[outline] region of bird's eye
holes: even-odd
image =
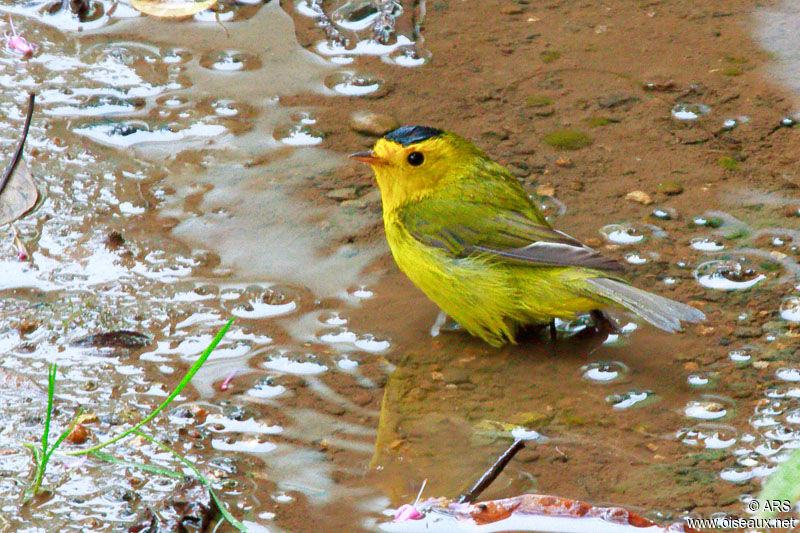
[[[413,166],[417,166],[421,165],[424,161],[424,155],[420,152],[414,151],[407,156],[407,160],[409,164]]]

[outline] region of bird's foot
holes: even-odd
[[[621,329],[615,320],[601,310],[592,310],[591,315],[594,320],[595,329],[600,333],[604,333],[617,334],[621,333]]]

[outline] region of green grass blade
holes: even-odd
[[[800,449],[796,449],[788,459],[780,465],[776,471],[766,480],[758,497],[758,502],[791,500],[793,502],[797,502],[800,497]],[[769,518],[775,515],[775,510],[769,509],[764,506],[759,513],[759,517]]]
[[[222,339],[233,322],[232,318],[223,327],[193,365],[191,367],[173,391],[162,404],[141,421],[120,435],[110,440],[96,445],[88,449],[70,452],[70,455],[81,455],[93,453],[134,433],[140,428],[157,416],[159,412],[169,405],[188,384]]]
[[[48,383],[48,393],[47,408],[45,424],[43,435],[41,440],[42,444],[42,449],[45,453],[48,447],[49,431],[53,407],[56,372],[57,367],[56,363],[52,363],[49,368]]]
[[[45,423],[43,434],[41,440],[41,449],[31,446],[34,453],[36,464],[36,472],[33,483],[30,488],[29,494],[34,495],[38,493],[44,476],[49,455],[47,452],[48,446],[50,426],[52,415],[54,399],[54,393],[57,367],[57,363],[52,363],[49,368],[48,381],[48,396]]]
[[[193,464],[180,454],[161,442],[137,430],[133,430],[137,435],[148,440],[160,448],[171,453],[179,460],[194,472],[203,485],[208,489],[211,496],[215,502],[223,517],[227,521],[235,528],[243,533],[247,533],[247,528],[227,510],[223,503],[219,500],[210,483]]]
[[[63,432],[61,434],[53,445],[50,449],[44,451],[44,456],[43,460],[46,466],[46,464],[52,454],[72,431],[76,425],[79,419],[83,412],[83,410],[81,407],[76,415],[66,430]]]
[[[135,468],[146,472],[175,479],[181,479],[185,477],[183,474],[163,467],[141,463],[128,461],[121,459],[102,451],[97,451],[92,453],[92,455],[98,457],[100,459],[113,464],[126,467]]]

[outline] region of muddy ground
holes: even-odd
[[[24,9],[6,2],[1,8],[32,19],[17,24],[48,53],[79,57],[83,64],[36,59],[23,71],[18,58],[0,57],[10,94],[39,88],[45,95],[29,144],[31,167],[46,198],[18,227],[33,260],[20,268],[9,237],[2,259],[15,281],[0,285],[0,340],[5,366],[41,384],[52,359],[62,367],[57,425],[65,426],[80,405],[99,416],[86,447],[130,424],[159,402],[228,317],[237,316],[231,332],[166,417],[156,420],[155,435],[177,445],[211,478],[234,514],[270,531],[374,531],[389,509],[413,500],[426,478],[425,496],[455,496],[467,488],[521,431],[541,435],[516,457],[483,497],[496,498],[534,492],[624,506],[662,523],[720,512],[745,515],[745,500],[800,441],[800,377],[796,323],[780,316],[781,301],[797,292],[800,253],[797,95],[780,83],[782,57],[764,36],[765,12],[780,20],[783,4],[736,1],[699,6],[677,1],[613,3],[433,0],[405,3],[398,30],[413,40],[425,64],[409,68],[366,54],[345,68],[384,80],[380,91],[357,97],[338,96],[321,85],[338,66],[315,55],[326,34],[301,8],[306,2],[224,4],[225,21],[210,18],[174,23],[117,15],[91,26],[52,30]],[[343,157],[372,145],[376,137],[354,132],[350,115],[363,109],[393,116],[401,124],[438,126],[471,139],[518,177],[560,229],[628,264],[631,283],[704,310],[708,320],[671,336],[618,313],[620,337],[572,335],[581,324],[567,324],[556,344],[537,336],[497,350],[459,331],[429,336],[438,309],[397,270],[384,241],[380,201],[370,170]],[[30,506],[17,505],[30,460],[20,441],[35,441],[42,425],[40,403],[24,400],[9,408],[1,437],[5,526],[123,531],[169,490],[133,469],[58,459],[45,483],[53,489]],[[84,334],[134,328],[154,341],[147,347],[99,354],[78,352],[70,342]],[[185,133],[200,124],[220,128],[223,134],[125,144],[130,133]],[[141,440],[115,450],[128,460],[173,464]],[[287,143],[285,133],[302,122],[321,135],[302,147]],[[123,114],[93,119],[107,88]],[[242,61],[241,73],[225,71],[232,58]],[[104,135],[105,121],[128,125]],[[342,3],[321,2],[328,11]]]
[[[369,302],[358,316],[374,322],[401,345],[386,357],[419,379],[410,384],[400,371],[390,378],[383,409],[396,401],[397,418],[382,421],[393,428],[379,439],[376,462],[394,466],[393,475],[369,474],[392,488],[393,501],[408,501],[426,476],[433,494],[457,492],[502,449],[501,443],[465,445],[447,407],[455,405],[459,422],[498,418],[568,440],[560,445],[542,445],[520,453],[513,478],[491,495],[505,496],[523,489],[671,513],[742,512],[739,495],[758,491],[758,483],[730,484],[719,480],[719,471],[731,463],[726,453],[690,448],[675,439],[675,430],[689,424],[681,411],[691,388],[685,378],[699,370],[716,376],[711,392],[729,396],[738,411],[725,422],[743,431],[778,368],[798,357],[794,335],[773,342],[760,364],[743,371],[727,358],[730,349],[760,342],[762,324],[776,319],[779,301],[793,290],[791,278],[773,283],[771,290],[719,293],[691,283],[691,267],[679,268],[677,262],[695,266],[702,260],[688,243],[699,235],[692,218],[709,210],[730,212],[752,226],[797,229],[798,131],[779,125],[796,110],[796,96],[770,78],[775,58],[753,41],[755,5],[749,2],[697,5],[669,1],[600,3],[459,2],[442,0],[428,3],[422,32],[432,59],[423,67],[401,72],[375,58],[368,70],[389,81],[387,93],[370,100],[340,98],[335,107],[316,96],[297,96],[290,103],[322,108],[327,145],[338,151],[358,151],[375,141],[347,128],[349,114],[363,108],[393,115],[403,124],[421,124],[449,129],[471,139],[514,172],[531,190],[553,194],[569,207],[555,226],[621,259],[628,249],[602,240],[597,225],[625,222],[659,223],[651,214],[655,207],[676,209],[676,219],[661,223],[670,235],[651,247],[661,258],[629,273],[633,283],[703,309],[709,320],[675,336],[640,331],[615,357],[629,362],[640,386],[671,391],[642,417],[603,407],[605,392],[578,379],[580,366],[599,355],[568,340],[551,353],[543,340],[497,351],[459,333],[431,340],[426,333],[437,311],[401,274],[387,255],[373,265],[384,275],[376,292],[385,296]],[[365,208],[379,213],[370,171],[354,163],[314,182],[317,192],[301,191],[324,203],[326,191],[352,185],[369,200]],[[587,133],[593,144],[577,150],[562,150],[545,143],[545,136],[569,127]],[[670,110],[679,103],[703,103],[711,112],[690,123],[674,119]],[[298,28],[299,43],[310,45],[318,36],[309,24]],[[381,241],[380,224],[352,238]],[[628,192],[644,191],[654,204],[646,205],[626,198]],[[745,115],[751,120],[727,131],[723,120]],[[658,282],[671,274],[685,281],[672,286]],[[458,473],[438,478],[431,470],[446,465],[441,471]]]

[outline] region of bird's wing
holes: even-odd
[[[512,207],[505,207],[509,202],[497,197],[487,196],[480,201],[450,198],[434,195],[403,207],[400,214],[401,222],[414,238],[423,244],[444,250],[456,257],[464,257],[481,254],[488,255],[507,262],[543,266],[574,266],[606,271],[621,271],[625,268],[616,261],[606,257],[569,236],[549,226],[533,206],[526,202],[518,203]]]

